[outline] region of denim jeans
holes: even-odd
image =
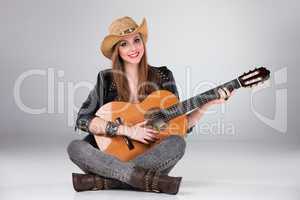
[[[171,170],[176,164],[183,156],[185,151],[186,144],[185,139],[181,137],[176,135],[171,135],[164,139],[158,144],[154,146],[142,154],[138,156],[132,160],[126,162],[122,161],[115,157],[107,154],[103,152],[88,140],[73,140],[69,145],[67,149],[71,161],[72,161],[80,168],[87,173],[93,173],[105,177],[119,180],[123,182],[128,183],[135,166],[144,167],[142,168],[157,170],[164,174],[168,174]]]

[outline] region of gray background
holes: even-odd
[[[218,114],[205,116],[202,120],[215,120],[220,117],[231,122],[236,128],[235,138],[230,136],[229,140],[258,140],[265,139],[291,141],[300,141],[300,137],[298,133],[297,116],[300,107],[295,103],[300,99],[297,90],[299,51],[299,6],[297,1],[192,1],[184,3],[174,1],[152,2],[134,1],[128,2],[108,1],[49,1],[45,2],[37,1],[3,1],[1,11],[1,86],[2,90],[1,144],[10,147],[11,142],[22,141],[22,145],[30,145],[30,143],[67,141],[74,137],[73,130],[67,119],[72,120],[68,113],[73,102],[68,102],[68,83],[76,84],[82,81],[87,81],[91,84],[95,84],[97,72],[110,66],[109,61],[100,54],[99,47],[102,39],[107,33],[107,28],[113,19],[126,15],[131,15],[139,24],[144,16],[148,19],[149,33],[149,41],[147,45],[149,63],[156,66],[167,65],[173,72],[179,88],[181,98],[185,99],[205,89],[194,89],[205,81],[217,84],[233,79],[242,73],[261,65],[267,66],[273,73],[282,68],[287,68],[288,77],[287,83],[269,88],[258,94],[254,100],[257,111],[273,119],[275,112],[275,91],[279,88],[288,88],[288,131],[283,134],[264,124],[251,112],[250,103],[251,90],[247,89],[239,90],[226,107],[225,115]],[[14,83],[20,75],[28,70],[37,69],[46,71],[52,67],[55,73],[54,92],[54,113],[47,113],[35,115],[23,112],[16,103],[13,94]],[[46,107],[50,104],[47,99],[47,76],[31,76],[25,80],[21,86],[20,94],[23,103],[32,108]],[[79,107],[88,94],[89,88],[80,87],[73,96],[76,106]],[[64,113],[58,113],[58,82],[62,82],[64,86]],[[197,139],[229,139],[225,136],[212,137],[205,135],[198,135]],[[60,78],[57,74],[59,70],[64,70],[64,76]]]
[[[42,162],[41,166],[32,166],[29,170],[41,169],[53,166],[47,161],[54,151],[63,158],[55,163],[68,163],[65,148],[72,139],[83,137],[74,132],[73,125],[67,121],[75,121],[76,113],[68,96],[68,84],[88,83],[94,85],[99,70],[110,67],[110,63],[99,51],[100,42],[107,33],[107,28],[114,18],[129,15],[139,23],[144,16],[148,20],[149,36],[147,47],[149,63],[155,66],[166,65],[172,70],[179,88],[180,95],[182,100],[204,91],[210,86],[197,87],[205,81],[216,85],[231,80],[244,72],[261,65],[268,67],[272,71],[271,86],[255,94],[254,103],[256,111],[271,119],[276,115],[276,90],[287,89],[287,131],[281,132],[269,126],[256,117],[250,105],[251,89],[241,89],[229,100],[225,107],[225,112],[221,112],[221,106],[213,106],[217,113],[205,115],[201,120],[188,140],[196,150],[200,144],[213,149],[221,144],[238,148],[233,153],[248,146],[251,153],[259,146],[270,145],[265,151],[271,154],[279,149],[288,150],[288,155],[295,155],[299,150],[300,138],[299,131],[299,94],[298,90],[299,82],[300,18],[298,1],[244,0],[208,1],[112,1],[75,1],[1,0],[0,17],[1,25],[0,29],[1,101],[1,122],[0,142],[1,156],[7,159],[7,165],[1,165],[4,178],[9,176],[13,169],[20,171],[20,163],[13,164],[15,160],[34,158],[33,154],[24,152],[38,152],[41,157],[36,157],[35,162]],[[25,72],[34,69],[46,71],[50,68],[55,72],[53,113],[31,114],[21,110],[14,99],[14,87],[17,79]],[[40,108],[49,106],[47,94],[49,88],[47,84],[47,76],[31,76],[22,83],[20,93],[23,103],[32,108]],[[219,120],[226,126],[230,124],[234,126],[235,134],[216,134],[212,132],[201,132],[200,123],[214,124]],[[79,107],[89,92],[88,87],[80,87],[73,95],[75,106]],[[283,68],[287,70],[287,83],[275,85],[273,73]],[[58,99],[63,97],[64,112],[58,112]],[[64,90],[63,95],[58,95],[58,83],[63,84]],[[8,181],[3,184],[12,185],[17,181],[17,177]],[[59,77],[57,71],[63,71],[64,75]]]

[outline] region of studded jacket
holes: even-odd
[[[117,90],[116,85],[112,77],[111,69],[104,69],[106,70],[101,70],[98,74],[97,78],[97,82],[93,89],[90,92],[87,98],[83,103],[78,113],[75,127],[75,131],[78,129],[89,133],[88,126],[90,122],[95,116],[95,114],[100,107],[105,104],[109,102],[117,100]],[[168,90],[175,94],[179,100],[179,96],[175,81],[172,73],[166,66],[158,67],[149,66],[149,70],[153,73],[158,73],[161,81],[158,84],[160,89]],[[190,133],[194,127],[194,126],[187,130],[187,133]]]

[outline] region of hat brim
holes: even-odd
[[[143,18],[143,20],[141,24],[132,32],[127,34],[121,35],[109,35],[104,38],[101,44],[101,50],[104,56],[110,59],[111,59],[114,45],[118,43],[122,38],[122,37],[135,34],[136,33],[141,33],[144,42],[146,42],[147,41],[148,33],[147,23],[145,18]]]

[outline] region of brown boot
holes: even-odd
[[[182,178],[183,177],[173,177],[166,175],[161,175],[159,171],[147,170],[143,168],[139,167],[135,167],[135,170],[132,175],[130,180],[130,184],[135,187],[138,188],[143,191],[152,192],[160,192],[170,194],[177,194],[179,189]]]
[[[84,174],[72,173],[72,177],[73,185],[74,190],[78,192],[90,190],[95,190],[114,189],[134,189],[134,188],[127,184],[115,179],[110,179],[102,177],[97,175],[91,174]]]

